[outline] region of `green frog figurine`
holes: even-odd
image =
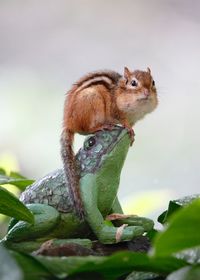
[[[105,130],[96,132],[85,140],[83,146],[76,155],[76,160],[80,177],[80,189],[85,213],[84,220],[78,218],[68,191],[68,185],[65,179],[63,169],[56,170],[31,185],[21,194],[20,199],[32,212],[35,218],[35,223],[32,225],[26,222],[12,219],[6,236],[3,241],[11,248],[20,245],[20,250],[31,251],[36,249],[46,240],[54,239],[93,240],[97,239],[104,244],[111,244],[123,241],[128,241],[147,232],[153,228],[153,221],[147,218],[130,215],[124,215],[117,196],[121,172],[130,144],[130,139],[128,130],[119,126],[116,126],[110,131]]]

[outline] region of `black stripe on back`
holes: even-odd
[[[75,83],[76,86],[81,87],[84,83],[89,81],[91,78],[91,80],[95,78],[102,77],[100,76],[105,77],[106,77],[111,80],[115,85],[117,82],[121,77],[121,75],[114,71],[96,71],[98,72],[94,72],[90,73]]]
[[[104,80],[94,81],[91,80],[91,83],[90,83],[85,86],[81,88],[81,91],[89,87],[97,85],[103,85],[106,89],[110,90],[112,87],[112,83],[111,85],[109,84],[105,81]]]

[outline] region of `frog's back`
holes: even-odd
[[[20,199],[23,203],[28,204],[38,203],[45,204],[52,206],[58,210],[58,211],[67,213],[72,211],[72,202],[69,195],[68,187],[65,180],[64,173],[63,169],[59,169],[50,173],[41,179],[38,180],[31,185],[21,194]]]

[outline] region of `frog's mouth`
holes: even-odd
[[[119,171],[120,172],[121,172],[128,150],[130,146],[130,136],[128,130],[124,128],[119,129],[119,126],[118,129],[120,131],[117,137],[116,141],[113,141],[112,145],[109,146],[105,154],[102,156],[101,161],[99,165],[99,167],[107,172],[106,170],[108,170],[108,171],[112,169],[112,172],[114,169],[117,175]]]
[[[129,131],[127,129],[123,128],[122,129],[119,135],[118,136],[118,137],[117,141],[112,144],[110,148],[110,152],[112,153],[112,157],[113,157],[120,153],[125,149],[125,151],[128,147],[129,149],[130,143],[130,138]]]
[[[112,139],[111,143],[105,148],[101,154],[99,154],[99,161],[102,161],[102,165],[105,160],[108,161],[110,157],[112,159],[120,153],[121,154],[124,149],[124,147],[129,147],[130,145],[130,140],[131,142],[129,131],[125,128],[120,125],[115,125],[112,130],[108,131],[107,130],[107,135],[111,135]]]

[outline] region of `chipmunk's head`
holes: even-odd
[[[124,69],[124,73],[123,77],[120,81],[120,85],[122,90],[120,90],[117,96],[117,104],[119,109],[129,115],[130,121],[133,119],[131,123],[134,124],[138,120],[145,116],[144,115],[153,111],[156,107],[158,102],[157,97],[157,93],[154,80],[151,74],[150,67],[146,71],[136,70],[132,72],[126,66]]]

